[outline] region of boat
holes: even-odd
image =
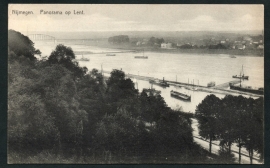
[[[249,76],[243,76],[245,75],[240,76],[236,75],[233,75],[232,78],[244,79],[248,80]]]
[[[163,80],[150,80],[149,82],[152,84],[157,85],[163,87],[169,87],[169,85],[164,79],[163,77]]]
[[[249,76],[245,76],[244,74],[243,68],[243,64],[242,67],[242,71],[241,71],[239,76],[237,75],[233,75],[232,78],[235,78],[248,80],[249,78]],[[243,72],[243,75],[240,74],[242,74]]]
[[[230,58],[236,58],[236,56],[232,55],[231,54]]]
[[[194,88],[194,78],[193,81],[192,87],[185,87],[185,89],[193,91],[197,91],[198,90],[195,86]]]
[[[106,56],[116,56],[116,54],[113,54],[110,53],[106,54]]]
[[[185,94],[175,91],[171,90],[170,92],[171,96],[179,99],[187,101],[191,101],[191,96]]]
[[[143,55],[141,56],[136,56],[133,58],[138,59],[148,59],[148,56],[144,56],[144,49],[143,51]]]
[[[149,89],[145,88],[144,87],[142,92],[144,92],[149,96],[157,96],[161,94],[161,91],[157,90],[156,90],[153,88],[150,89],[149,87]]]
[[[80,59],[76,59],[76,61],[89,61],[91,59],[85,58],[84,57],[82,53],[82,57]]]
[[[260,87],[262,88],[253,88],[250,86],[242,86],[241,81],[243,79],[244,81],[244,78],[239,78],[240,79],[240,83],[239,86],[232,83],[229,83],[230,89],[235,90],[246,92],[256,94],[263,95],[264,93],[264,88]],[[241,77],[241,72],[240,75]]]
[[[207,87],[211,87],[215,86],[215,83],[216,82],[212,81],[208,83],[207,86]]]
[[[136,56],[133,58],[142,59],[148,59],[148,56]]]
[[[241,82],[239,86],[232,84],[234,83],[229,83],[230,89],[235,90],[246,92],[256,94],[263,95],[264,93],[264,88],[261,87],[261,88],[256,89],[249,86],[246,87],[242,86],[241,87]]]

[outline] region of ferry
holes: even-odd
[[[191,101],[191,96],[185,94],[175,91],[171,90],[170,92],[171,96],[185,101]]]

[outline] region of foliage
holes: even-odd
[[[70,70],[75,78],[75,79],[78,78],[84,77],[82,76],[86,74],[87,70],[88,71],[86,67],[79,67],[78,63],[79,62],[75,61],[75,55],[72,49],[61,44],[58,44],[55,49],[50,55],[48,59],[48,62],[51,64],[58,64],[63,65],[66,69]]]
[[[32,61],[37,59],[36,58],[34,55],[36,54],[40,55],[41,53],[40,51],[35,49],[34,47],[34,43],[26,36],[25,36],[19,32],[17,32],[13,30],[9,30],[8,33],[8,44],[9,50],[14,52],[17,57],[22,56],[24,56]]]
[[[218,117],[220,113],[221,109],[221,106],[220,99],[214,95],[211,94],[211,95],[206,96],[206,97],[197,107],[196,113],[195,113],[197,120],[198,118],[199,125],[198,127],[200,136],[201,136],[205,138],[210,139],[209,150],[211,154],[211,146],[212,140],[214,140],[218,139],[220,130],[219,118]]]
[[[117,36],[109,37],[108,41],[109,43],[118,44],[129,43],[129,37],[126,35],[119,35]]]
[[[231,146],[234,141],[239,148],[239,163],[241,163],[241,149],[244,145],[249,152],[250,158],[250,162],[252,163],[253,154],[256,150],[260,155],[263,159],[263,107],[263,98],[254,99],[250,98],[245,98],[242,96],[233,96],[229,95],[225,96],[222,100],[217,101],[213,101],[214,99],[218,100],[212,95],[205,98],[199,105],[196,112],[196,117],[199,123],[199,132],[202,137],[208,138],[209,134],[213,133],[215,139],[220,140],[220,146],[223,146],[222,150],[225,150],[224,147],[228,147],[228,151],[221,151],[222,154],[228,153],[228,157],[231,153]],[[210,148],[211,146],[211,140],[209,137],[210,141]]]
[[[163,38],[158,39],[160,38],[151,37],[148,42],[148,43],[150,46],[159,45],[160,47],[161,43],[164,43],[165,42]]]

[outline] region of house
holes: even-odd
[[[240,45],[236,45],[235,48],[236,49],[243,50],[247,47],[244,45],[238,44]]]
[[[171,49],[172,47],[172,43],[161,43],[161,48],[167,49]]]
[[[225,44],[227,42],[225,40],[221,40],[220,42],[221,44]]]
[[[256,48],[259,49],[264,49],[264,45],[260,45]]]

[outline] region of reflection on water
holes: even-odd
[[[90,62],[79,62],[80,66],[85,66],[90,70],[94,68],[100,69],[102,63],[103,70],[110,71],[113,69],[122,69],[127,74],[129,73],[144,76],[148,76],[162,79],[163,77],[167,80],[189,83],[199,84],[205,86],[211,81],[214,81],[217,85],[238,79],[232,78],[232,75],[239,75],[243,64],[245,75],[249,76],[249,80],[243,81],[243,85],[246,85],[254,87],[264,87],[264,57],[238,56],[235,58],[230,58],[230,56],[225,54],[219,55],[212,54],[207,55],[187,54],[181,53],[177,54],[173,53],[163,53],[145,52],[144,55],[148,56],[148,59],[134,59],[135,53],[116,53],[116,56],[110,57],[106,56],[106,54],[84,54],[84,58],[89,58]],[[182,107],[183,110],[187,112],[194,112],[196,107],[209,93],[187,90],[183,88],[178,88],[171,86],[167,89],[154,85],[154,88],[161,91],[161,95],[169,106],[175,109]],[[105,52],[118,52],[122,50],[114,49],[107,49],[89,46],[79,45],[69,45],[75,52],[78,51],[98,53]],[[43,55],[49,55],[51,51],[55,48],[56,44],[36,42],[35,47],[41,50]],[[186,102],[170,97],[170,90],[174,90],[191,95],[191,102]],[[144,88],[149,88],[150,86],[148,81],[137,80],[138,82],[138,87],[140,91]],[[225,95],[214,94],[221,98]]]

